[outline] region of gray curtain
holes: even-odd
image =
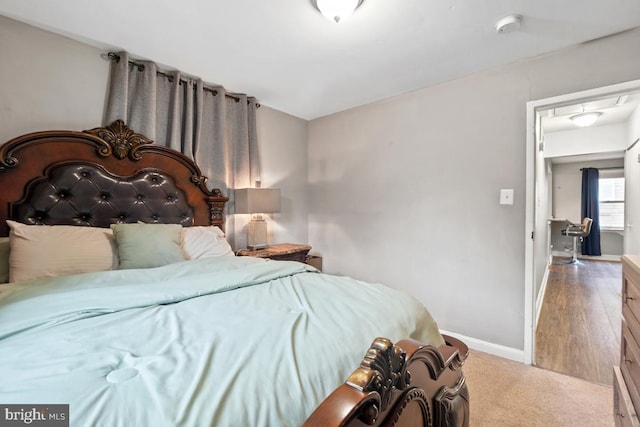
[[[110,80],[104,122],[105,126],[118,118],[124,120],[128,127],[152,139],[155,143],[167,146],[179,151],[195,161],[208,179],[208,188],[218,188],[228,197],[226,230],[230,243],[235,247],[242,246],[240,240],[247,237],[235,229],[234,210],[233,189],[251,187],[260,177],[256,131],[256,100],[241,94],[228,95],[223,87],[205,86],[200,79],[186,78],[177,71],[160,73],[155,63],[143,61],[131,62],[126,52],[119,52],[119,60],[111,60]]]

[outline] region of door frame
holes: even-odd
[[[640,91],[640,79],[626,82],[552,97],[530,101],[526,102],[526,190],[525,213],[525,279],[524,334],[524,364],[535,364],[536,297],[534,284],[535,270],[534,257],[540,256],[546,257],[546,254],[534,254],[533,236],[536,231],[540,237],[543,230],[535,230],[536,209],[535,196],[536,170],[535,166],[537,147],[537,128],[538,112],[545,109],[569,105],[633,91]]]

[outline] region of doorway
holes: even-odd
[[[549,274],[553,253],[551,246],[550,220],[553,216],[553,206],[551,202],[552,190],[552,163],[550,153],[545,151],[545,142],[543,126],[543,117],[551,111],[558,111],[569,107],[580,106],[586,111],[585,105],[606,99],[623,97],[640,93],[640,80],[534,101],[527,103],[526,190],[526,198],[525,297],[525,329],[524,356],[526,364],[535,364],[535,332]],[[640,210],[631,209],[624,215],[628,215],[624,230],[624,253],[634,253],[640,249],[630,244],[633,234],[631,226],[634,222],[640,226]],[[635,153],[631,149],[637,135],[628,135],[621,150],[625,165]],[[628,200],[630,206],[640,202]],[[572,155],[586,155],[586,153],[579,154],[577,150]],[[633,166],[639,168],[637,161]]]

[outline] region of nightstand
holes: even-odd
[[[241,249],[236,252],[236,256],[249,256],[263,258],[268,258],[274,260],[281,260],[296,261],[306,263],[308,253],[312,247],[308,245],[302,245],[285,243],[283,244],[278,244],[270,246],[268,248],[257,250]]]

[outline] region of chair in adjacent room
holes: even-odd
[[[591,218],[585,217],[581,224],[576,224],[569,222],[567,227],[562,231],[562,235],[570,236],[573,237],[573,251],[572,258],[569,263],[578,263],[577,242],[579,238],[581,243],[584,238],[590,234],[591,228],[593,220]]]

